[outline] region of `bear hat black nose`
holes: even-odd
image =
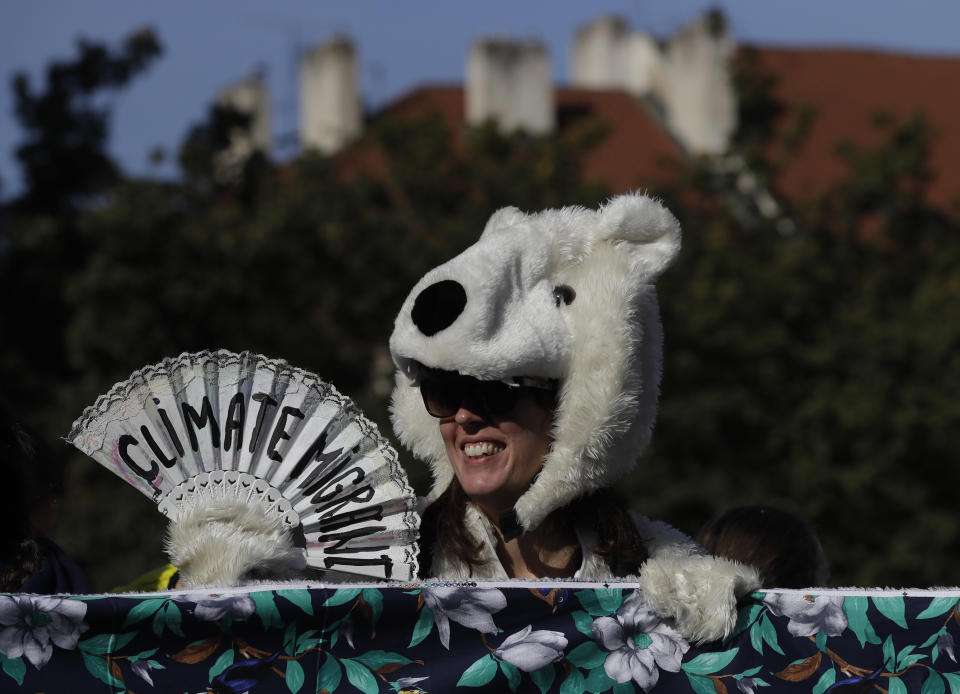
[[[452,325],[463,311],[466,305],[467,297],[464,287],[458,282],[449,279],[437,282],[424,289],[415,299],[411,314],[412,321],[425,336],[432,336]]]

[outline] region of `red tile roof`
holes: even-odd
[[[558,130],[561,135],[595,124],[605,129],[606,135],[585,153],[582,163],[584,179],[603,183],[611,194],[646,188],[671,176],[670,162],[683,157],[682,150],[667,133],[647,106],[624,92],[617,90],[593,90],[561,88],[556,91]],[[458,86],[441,87],[431,86],[416,89],[385,108],[378,117],[415,117],[429,112],[440,115],[453,137],[455,144],[463,144],[465,115],[463,89]],[[346,159],[356,159],[356,148],[350,148]]]
[[[848,172],[835,150],[839,141],[850,140],[864,146],[877,145],[882,135],[871,125],[874,115],[882,111],[901,122],[922,111],[935,132],[929,165],[932,175],[929,191],[930,202],[944,209],[953,209],[960,199],[960,58],[912,56],[853,50],[758,48],[755,53],[761,70],[776,75],[775,95],[791,109],[813,108],[815,116],[807,135],[777,182],[778,191],[787,198],[799,202],[822,192]],[[560,135],[595,123],[606,129],[606,136],[583,157],[584,178],[604,183],[611,194],[651,187],[672,177],[676,163],[685,156],[650,107],[622,91],[560,88],[555,92]],[[441,115],[458,146],[464,144],[464,98],[461,86],[432,86],[415,89],[384,109],[377,117],[413,117],[431,112]],[[338,157],[342,170],[385,170],[386,162],[361,140]]]
[[[604,182],[612,195],[644,188],[673,176],[673,164],[685,156],[682,150],[647,106],[642,102],[622,91],[560,88],[556,93],[560,131],[570,126],[573,114],[581,113],[606,125],[609,129],[604,138],[583,156],[583,174],[585,179]]]
[[[796,159],[786,168],[778,182],[778,188],[787,198],[802,199],[822,191],[847,173],[847,169],[836,153],[836,144],[847,139],[863,146],[877,145],[882,136],[871,124],[874,115],[883,111],[900,123],[923,111],[934,132],[929,167],[933,175],[928,192],[930,204],[947,210],[960,200],[960,58],[914,56],[853,50],[759,48],[757,54],[761,69],[776,76],[775,94],[790,108],[812,107],[816,113],[807,137],[799,148]]]

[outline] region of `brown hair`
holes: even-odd
[[[649,555],[629,511],[628,504],[622,495],[610,489],[601,489],[589,495],[577,499],[567,507],[575,519],[575,525],[590,525],[597,531],[598,543],[593,552],[605,558],[614,576],[639,575],[641,565],[646,561]]]
[[[826,585],[829,574],[828,563],[818,538],[809,522],[798,514],[772,506],[753,505],[733,508],[716,518],[701,529],[696,539],[709,553],[736,560],[754,567],[760,572],[765,587],[802,588]]]
[[[573,526],[588,525],[597,531],[598,543],[592,550],[605,558],[614,576],[633,575],[639,573],[640,567],[648,557],[648,552],[631,517],[626,503],[621,496],[611,490],[604,489],[578,499],[559,511],[569,518]],[[471,569],[478,565],[477,556],[483,545],[472,537],[466,526],[466,512],[468,497],[455,477],[449,487],[424,513],[421,525],[421,549],[420,578],[428,578],[431,567],[433,547],[438,544],[446,551],[454,554]]]
[[[480,542],[474,540],[467,529],[465,519],[468,497],[455,476],[451,483],[440,497],[432,505],[427,508],[422,518],[420,544],[421,552],[420,567],[420,576],[424,578],[429,577],[432,563],[432,552],[434,545],[438,543],[457,556],[472,569],[478,563],[476,557],[482,546]]]

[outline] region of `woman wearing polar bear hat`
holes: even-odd
[[[732,561],[706,556],[690,538],[662,523],[631,515],[610,489],[630,471],[650,439],[656,411],[661,364],[662,338],[654,282],[680,250],[679,223],[667,209],[646,195],[616,196],[598,211],[575,207],[526,214],[513,207],[499,210],[489,220],[479,240],[461,254],[427,273],[412,290],[397,318],[389,346],[398,369],[392,411],[394,429],[405,446],[430,465],[434,483],[424,502],[422,570],[434,577],[489,579],[563,577],[588,580],[636,576],[650,607],[662,617],[672,618],[683,635],[693,641],[710,641],[728,634],[736,620],[736,599],[759,586],[755,571]]]

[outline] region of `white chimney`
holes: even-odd
[[[233,108],[237,111],[250,117],[249,127],[242,131],[238,129],[230,134],[230,145],[223,151],[218,153],[215,164],[217,177],[221,180],[232,180],[239,174],[248,157],[255,151],[260,151],[269,156],[273,146],[273,139],[269,91],[262,73],[256,74],[227,86],[220,90],[216,99],[216,104]]]
[[[262,74],[258,73],[227,86],[220,90],[216,100],[218,104],[231,107],[238,111],[251,117],[248,148],[251,150],[256,149],[269,153],[272,148],[273,140],[269,91],[265,80]]]
[[[623,44],[624,79],[623,88],[636,97],[642,97],[655,91],[662,79],[663,55],[655,39],[650,34],[639,32],[634,32],[624,39]]]
[[[735,46],[719,15],[708,13],[671,39],[665,50],[661,99],[664,103],[668,127],[692,154],[716,155],[726,151],[737,124],[737,100],[733,89],[730,65]]]
[[[300,140],[303,149],[316,149],[325,154],[333,154],[360,134],[362,125],[361,105],[358,88],[355,50],[351,40],[338,36],[304,53],[300,61]]]
[[[625,20],[612,16],[603,16],[581,27],[575,34],[571,52],[571,85],[575,87],[599,89],[623,89],[638,97],[644,96],[652,91],[658,79],[662,56],[656,41],[649,34],[630,31]]]
[[[599,89],[617,89],[623,87],[625,80],[624,44],[629,35],[627,23],[622,18],[611,16],[603,16],[579,28],[575,34],[571,52],[571,86]]]
[[[492,118],[504,132],[524,130],[532,134],[549,134],[555,129],[555,111],[551,64],[545,47],[538,40],[516,41],[500,39],[479,40],[473,44],[468,61],[465,96],[466,123],[475,127]]]

